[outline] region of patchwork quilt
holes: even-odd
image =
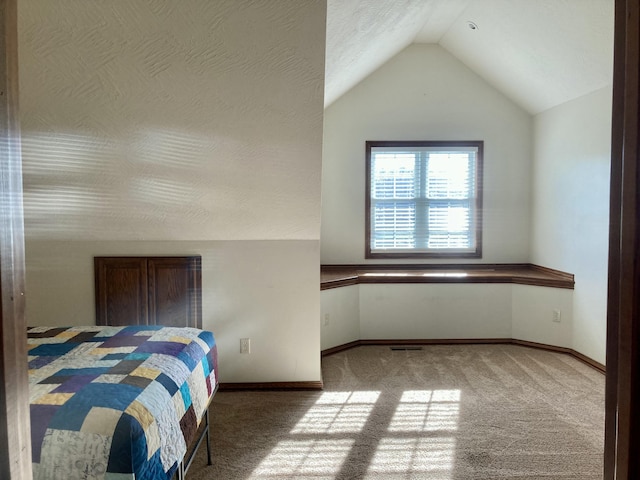
[[[103,326],[61,328],[33,327],[28,329],[30,401],[33,470],[34,479],[166,480],[172,477],[194,437],[217,386],[217,351],[213,333],[199,329],[151,326],[105,327]]]

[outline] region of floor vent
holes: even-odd
[[[391,346],[390,349],[396,351],[408,351],[421,350],[424,348],[421,346]]]

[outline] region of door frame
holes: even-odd
[[[640,380],[638,376],[638,351],[640,312],[640,135],[640,125],[640,0],[615,0],[614,68],[612,114],[609,256],[609,276],[607,316],[606,402],[605,425],[604,480],[628,480],[640,478],[640,458],[638,454],[640,428],[638,407]]]

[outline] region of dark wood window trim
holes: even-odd
[[[444,284],[493,283],[506,283],[570,289],[574,288],[574,275],[569,273],[531,264],[468,264],[408,265],[387,264],[383,265],[321,265],[321,290],[360,284],[373,284],[432,283]]]
[[[365,143],[366,156],[365,221],[365,259],[409,259],[432,258],[482,258],[482,244],[483,172],[484,142],[480,140],[471,141],[376,141],[370,140]],[[373,252],[371,246],[371,234],[372,230],[371,219],[371,149],[377,147],[474,147],[478,148],[475,166],[475,203],[474,207],[475,247],[473,251],[455,252],[444,250],[440,252],[435,250],[416,252]]]

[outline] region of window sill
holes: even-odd
[[[574,289],[574,275],[572,274],[531,264],[466,264],[409,265],[387,264],[383,265],[321,265],[321,290],[361,284],[439,283],[504,283]]]

